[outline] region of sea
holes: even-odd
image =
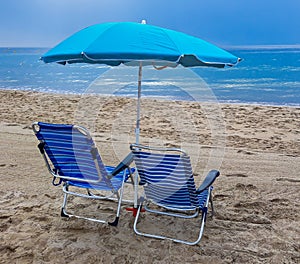
[[[194,75],[198,76],[214,96],[217,101],[221,103],[270,105],[300,107],[300,47],[241,47],[226,49],[243,60],[238,65],[222,69],[206,67],[186,69],[184,71],[192,71]],[[20,90],[53,93],[72,94],[85,94],[90,92],[107,95],[107,90],[100,89],[105,85],[113,87],[118,81],[118,89],[115,90],[114,95],[133,97],[137,97],[137,80],[138,70],[131,66],[123,66],[118,73],[118,67],[113,68],[104,65],[74,64],[64,66],[56,63],[46,64],[39,59],[48,49],[44,48],[0,48],[0,90]],[[171,69],[165,81],[157,77],[153,79],[143,76],[142,87],[142,97],[157,97],[170,100],[192,100],[195,96],[191,96],[185,88],[180,89],[180,84],[176,85],[171,80],[178,76],[175,70],[173,78]],[[189,83],[189,78],[181,77],[181,83]],[[201,96],[195,97],[201,101]],[[194,92],[198,92],[196,87]]]

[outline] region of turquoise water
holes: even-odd
[[[213,92],[219,102],[273,105],[300,106],[300,49],[250,49],[244,50],[229,50],[237,56],[243,58],[243,61],[235,67],[223,69],[207,68],[198,68],[192,70],[203,79]],[[81,94],[86,92],[90,84],[101,74],[107,71],[110,68],[100,65],[94,65],[76,64],[64,66],[57,64],[45,64],[38,59],[48,49],[34,48],[0,48],[0,89],[10,89],[60,93],[70,93]],[[164,84],[164,85],[159,84],[159,80],[143,80],[143,96],[158,97],[175,100],[191,100],[191,97],[183,90],[173,85]],[[124,96],[136,96],[136,85],[123,83],[124,88],[119,90],[116,94]]]

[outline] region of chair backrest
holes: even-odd
[[[132,145],[131,148],[134,155],[134,159],[140,179],[140,184],[145,186],[144,187],[146,198],[151,200],[155,203],[167,207],[174,207],[191,210],[199,206],[199,199],[197,194],[193,176],[191,164],[189,156],[181,150],[177,149],[161,149],[148,147],[140,145]]]
[[[61,176],[79,179],[83,179],[87,181],[96,181],[102,178],[107,178],[107,172],[95,145],[88,131],[81,127],[73,125],[53,124],[39,122],[32,125],[36,136],[40,141],[56,172]],[[98,166],[98,170],[95,164],[94,158],[96,159]],[[101,173],[99,174],[99,168]]]

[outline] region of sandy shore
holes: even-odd
[[[119,226],[116,228],[81,220],[73,219],[65,220],[59,216],[62,199],[61,189],[51,185],[51,178],[36,147],[37,141],[30,128],[32,121],[40,121],[60,123],[77,123],[90,129],[105,162],[110,165],[116,164],[129,150],[129,144],[134,142],[135,110],[135,100],[126,98],[92,97],[83,97],[0,90],[0,169],[1,175],[0,206],[0,263],[189,263],[300,263],[300,257],[300,122],[300,108],[245,105],[200,105],[194,102],[173,102],[144,99],[142,103],[141,134],[141,142],[146,144],[184,147],[191,156],[196,182],[200,183],[207,171],[212,168],[220,169],[221,175],[214,185],[215,217],[207,221],[203,239],[198,246],[187,246],[167,241],[137,237],[132,230],[133,218],[129,212],[122,210]],[[197,225],[184,226],[184,233],[182,222],[168,219],[162,224],[172,232],[189,237]],[[142,221],[149,228],[156,228],[149,224],[148,220],[160,221],[160,217],[152,218],[147,215]],[[90,203],[81,210],[96,210],[98,205]],[[106,203],[103,208],[110,208],[112,204]]]

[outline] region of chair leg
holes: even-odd
[[[134,227],[134,232],[138,235],[144,236],[147,237],[161,239],[166,240],[164,239],[169,240],[179,243],[190,245],[195,245],[199,243],[203,235],[205,225],[208,209],[208,208],[210,193],[209,193],[208,197],[207,197],[205,205],[202,209],[201,211],[202,211],[201,217],[200,228],[198,237],[195,241],[191,241],[176,239],[177,238],[168,237],[160,235],[156,235],[148,233],[144,233],[137,230],[137,225],[139,217],[143,204],[143,202],[144,200],[142,196],[141,198],[135,219],[133,229]],[[169,216],[173,217],[170,215],[169,215]]]
[[[170,237],[168,237],[160,235],[156,235],[148,233],[144,233],[137,230],[137,225],[139,217],[141,211],[142,205],[139,205],[137,213],[135,219],[133,229],[134,227],[134,232],[138,235],[147,237],[165,240],[170,240],[174,242],[190,245],[195,245],[199,243],[203,235],[204,227],[205,226],[207,210],[204,210],[202,214],[200,227],[199,234],[197,240],[193,241],[182,240]]]
[[[67,203],[67,198],[68,194],[66,193],[64,193],[63,204],[62,203],[61,213],[61,217],[67,217],[71,216],[67,213],[66,209]]]
[[[127,171],[124,171],[122,186],[121,185],[120,194],[116,196],[120,197],[119,198],[118,204],[116,217],[114,221],[112,222],[108,222],[109,225],[113,226],[117,226],[118,224],[120,213],[120,212],[122,201],[124,189],[124,184],[125,172]]]
[[[109,222],[107,223],[111,226],[115,226],[116,227],[117,226],[119,221],[119,217],[116,217],[114,221],[113,222]]]
[[[210,192],[209,201],[210,201],[211,209],[211,218],[213,218],[215,212],[214,209],[213,200],[212,196],[212,192]]]
[[[134,224],[133,229],[134,227],[134,232],[138,235],[147,236],[147,234],[142,233],[137,230],[137,224],[139,217],[142,206],[142,204],[139,204],[138,209],[137,207],[137,211],[135,217]]]
[[[89,189],[86,189],[88,195],[91,196],[93,195],[90,191]]]
[[[121,206],[123,196],[124,184],[124,179],[122,182],[122,187],[120,188],[120,192],[117,191],[113,193],[113,194],[117,196],[117,198],[112,198],[111,196],[107,197],[100,197],[95,196],[88,188],[87,190],[87,194],[81,194],[69,191],[68,184],[63,185],[63,190],[64,196],[61,211],[61,216],[64,217],[74,217],[78,218],[92,221],[101,223],[105,223],[110,225],[113,226],[117,226],[119,221]],[[72,214],[67,213],[67,203],[68,195],[74,195],[78,197],[93,199],[104,199],[105,201],[105,198],[108,200],[118,200],[118,205],[115,219],[111,223],[106,220],[101,220],[99,219],[86,217],[78,215]],[[125,180],[125,171],[123,177]]]

